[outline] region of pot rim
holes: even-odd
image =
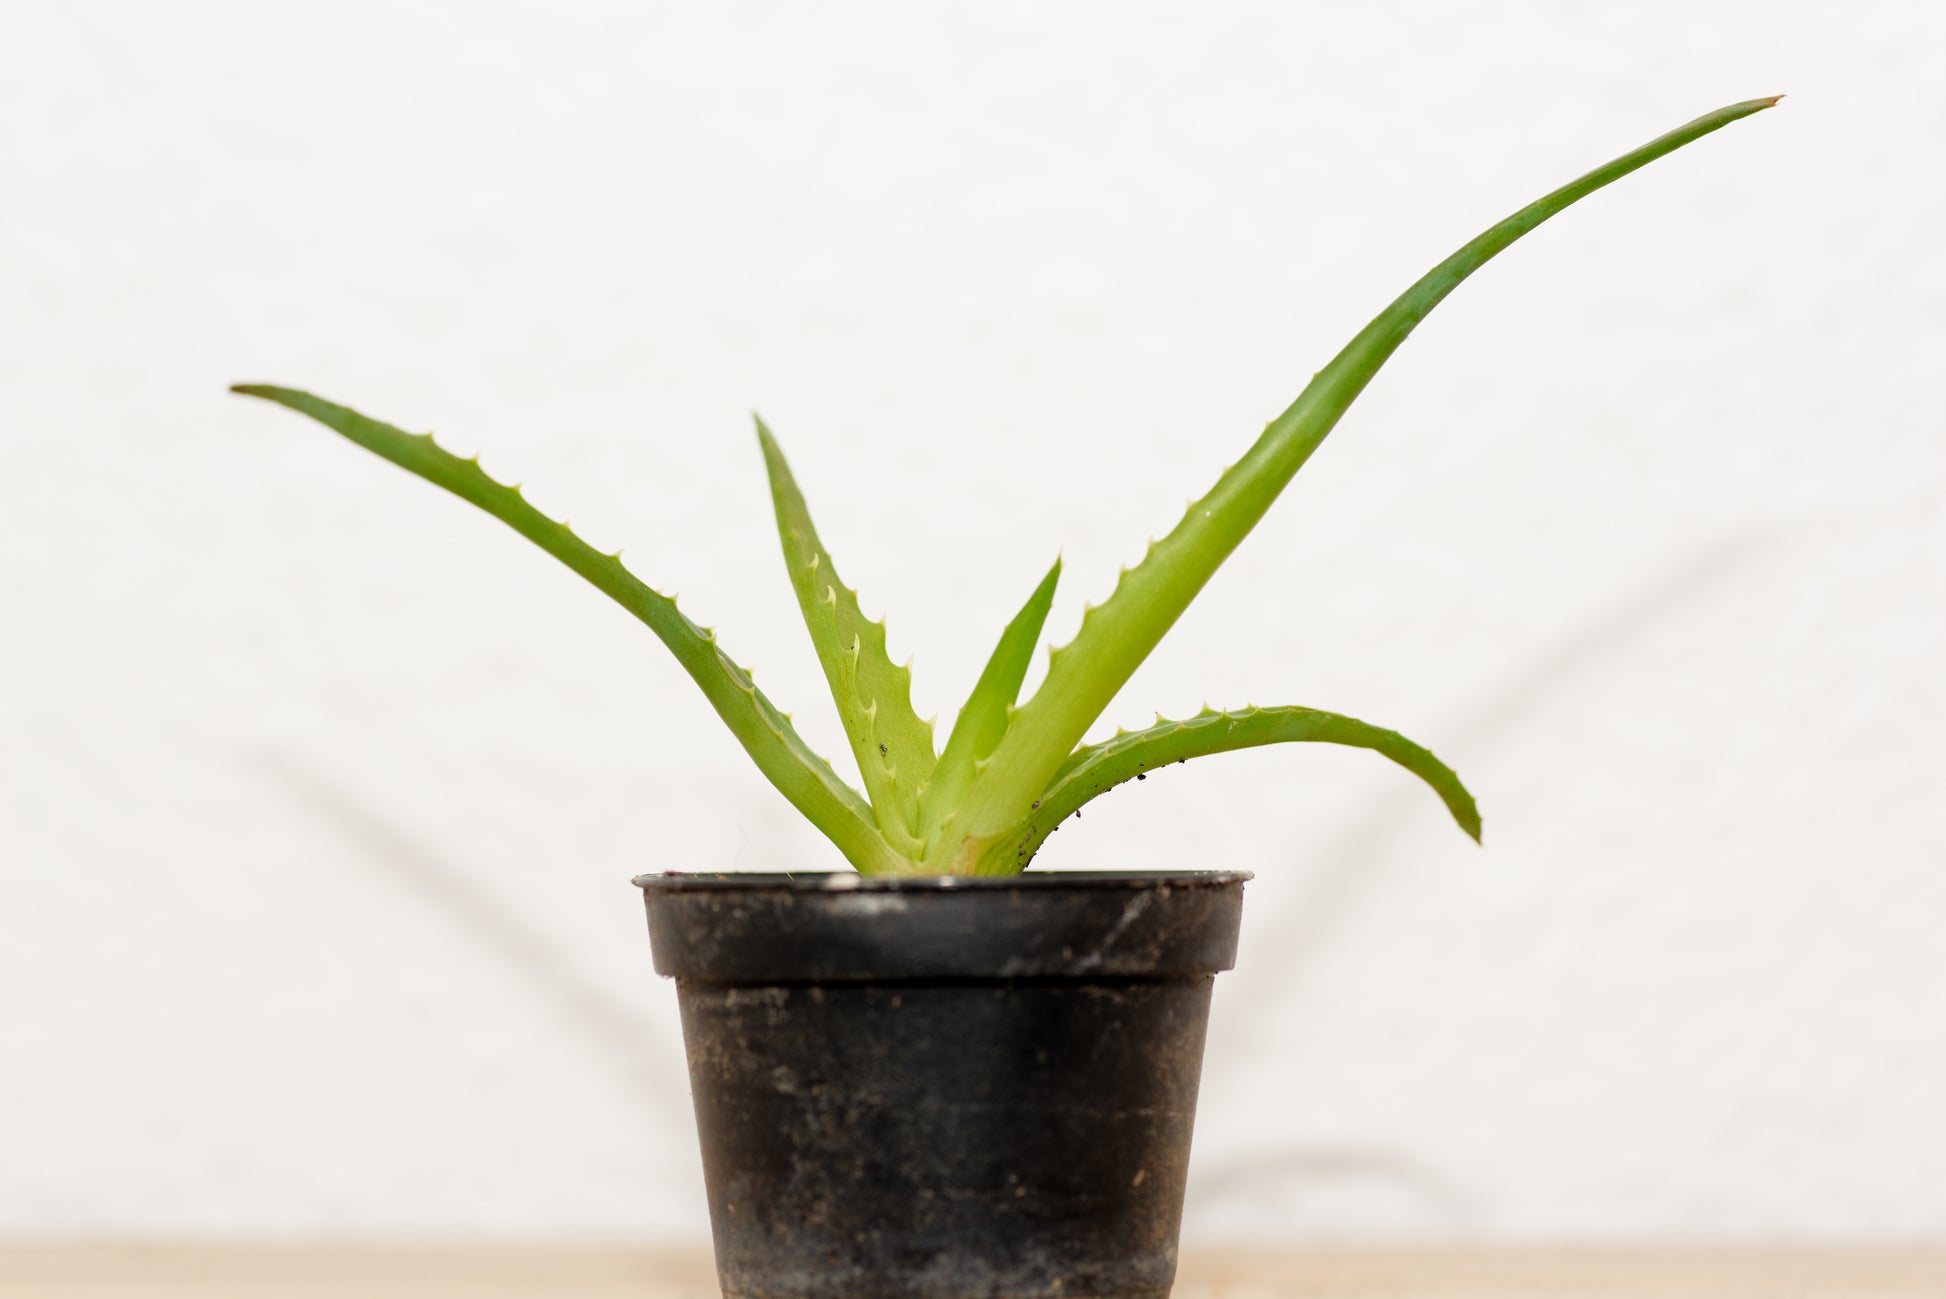
[[[639,876],[658,973],[722,983],[759,984],[957,980],[1206,978],[1233,965],[1246,872],[1058,872],[1030,877],[907,877],[866,879],[851,873],[673,873]]]
[[[776,892],[816,896],[860,892],[898,892],[941,893],[963,891],[1053,890],[1108,891],[1166,886],[1170,888],[1226,887],[1254,880],[1254,872],[1237,870],[1127,871],[1037,871],[1005,876],[865,876],[851,870],[782,872],[653,872],[632,877],[631,884],[646,891],[667,892],[713,891]]]

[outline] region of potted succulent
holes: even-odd
[[[255,384],[233,389],[298,411],[502,520],[616,601],[662,639],[763,773],[857,871],[642,876],[656,969],[677,979],[723,1291],[737,1299],[1165,1299],[1170,1287],[1212,976],[1234,962],[1244,872],[1022,874],[1059,824],[1101,793],[1167,763],[1257,745],[1307,740],[1373,749],[1426,782],[1469,836],[1481,836],[1475,803],[1453,772],[1417,743],[1353,718],[1298,706],[1212,711],[1082,744],[1103,710],[1415,325],[1476,268],[1558,211],[1649,162],[1777,101],[1766,97],[1714,111],[1602,166],[1497,223],[1425,275],[1363,329],[1119,583],[1051,659],[1037,692],[1017,702],[1060,576],[1057,561],[1005,629],[941,750],[910,705],[907,671],[888,660],[883,625],[866,620],[823,545],[775,438],[757,423],[789,576],[864,785],[862,793],[844,782],[716,641],[611,554],[600,553],[481,469],[435,444],[299,390]]]

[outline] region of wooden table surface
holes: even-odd
[[[1900,1249],[1309,1250],[1285,1253],[1186,1251],[1175,1299],[1579,1299],[1946,1299],[1946,1247]],[[8,1299],[546,1299],[719,1299],[707,1251],[583,1246],[372,1246],[0,1245],[0,1295]]]

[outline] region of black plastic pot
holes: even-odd
[[[866,879],[853,875],[642,875],[656,970],[677,980],[721,1282],[726,1299],[1167,1299],[1171,1284],[1213,974],[1234,965],[1244,873],[1150,875],[1058,873],[999,879]]]

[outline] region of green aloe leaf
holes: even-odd
[[[889,661],[884,624],[864,618],[855,592],[844,585],[812,522],[807,506],[772,432],[758,418],[756,425],[768,471],[779,531],[792,586],[874,808],[878,828],[895,850],[912,859],[921,856],[918,803],[921,789],[931,780],[936,761],[931,723],[918,718],[910,703],[910,671]]]
[[[788,719],[755,686],[749,673],[720,650],[714,633],[693,623],[670,599],[648,587],[627,570],[618,554],[603,554],[526,502],[519,487],[502,484],[489,477],[474,459],[462,459],[438,446],[430,434],[411,434],[305,392],[267,385],[236,385],[231,391],[273,402],[314,419],[361,446],[482,509],[542,548],[652,629],[697,684],[721,718],[773,785],[864,874],[905,873],[912,864],[892,850],[874,827],[869,807],[795,732]]]
[[[1342,715],[1301,707],[1288,706],[1224,711],[1207,710],[1183,721],[1165,721],[1074,752],[1023,819],[984,848],[976,873],[1002,875],[1024,870],[1049,834],[1091,800],[1122,783],[1143,778],[1149,772],[1190,758],[1275,743],[1320,742],[1374,750],[1420,778],[1439,796],[1458,825],[1478,843],[1482,826],[1475,802],[1453,771],[1426,749],[1395,732]]]
[[[1053,652],[1047,677],[1032,699],[1017,711],[1005,737],[970,789],[955,823],[970,845],[1006,831],[1044,790],[1070,752],[1231,551],[1240,543],[1393,352],[1428,313],[1468,276],[1531,230],[1578,200],[1668,153],[1778,101],[1768,97],[1728,106],[1690,122],[1561,187],[1491,227],[1426,274],[1361,331],[1310,383],[1292,405],[1268,426],[1252,447],[1134,568],[1126,570],[1108,600],[1088,611],[1074,640]]]
[[[1006,628],[960,714],[931,782],[922,796],[921,831],[931,848],[941,823],[949,817],[976,773],[978,765],[988,758],[1003,738],[1053,600],[1062,565],[1058,558],[1032,595]]]

